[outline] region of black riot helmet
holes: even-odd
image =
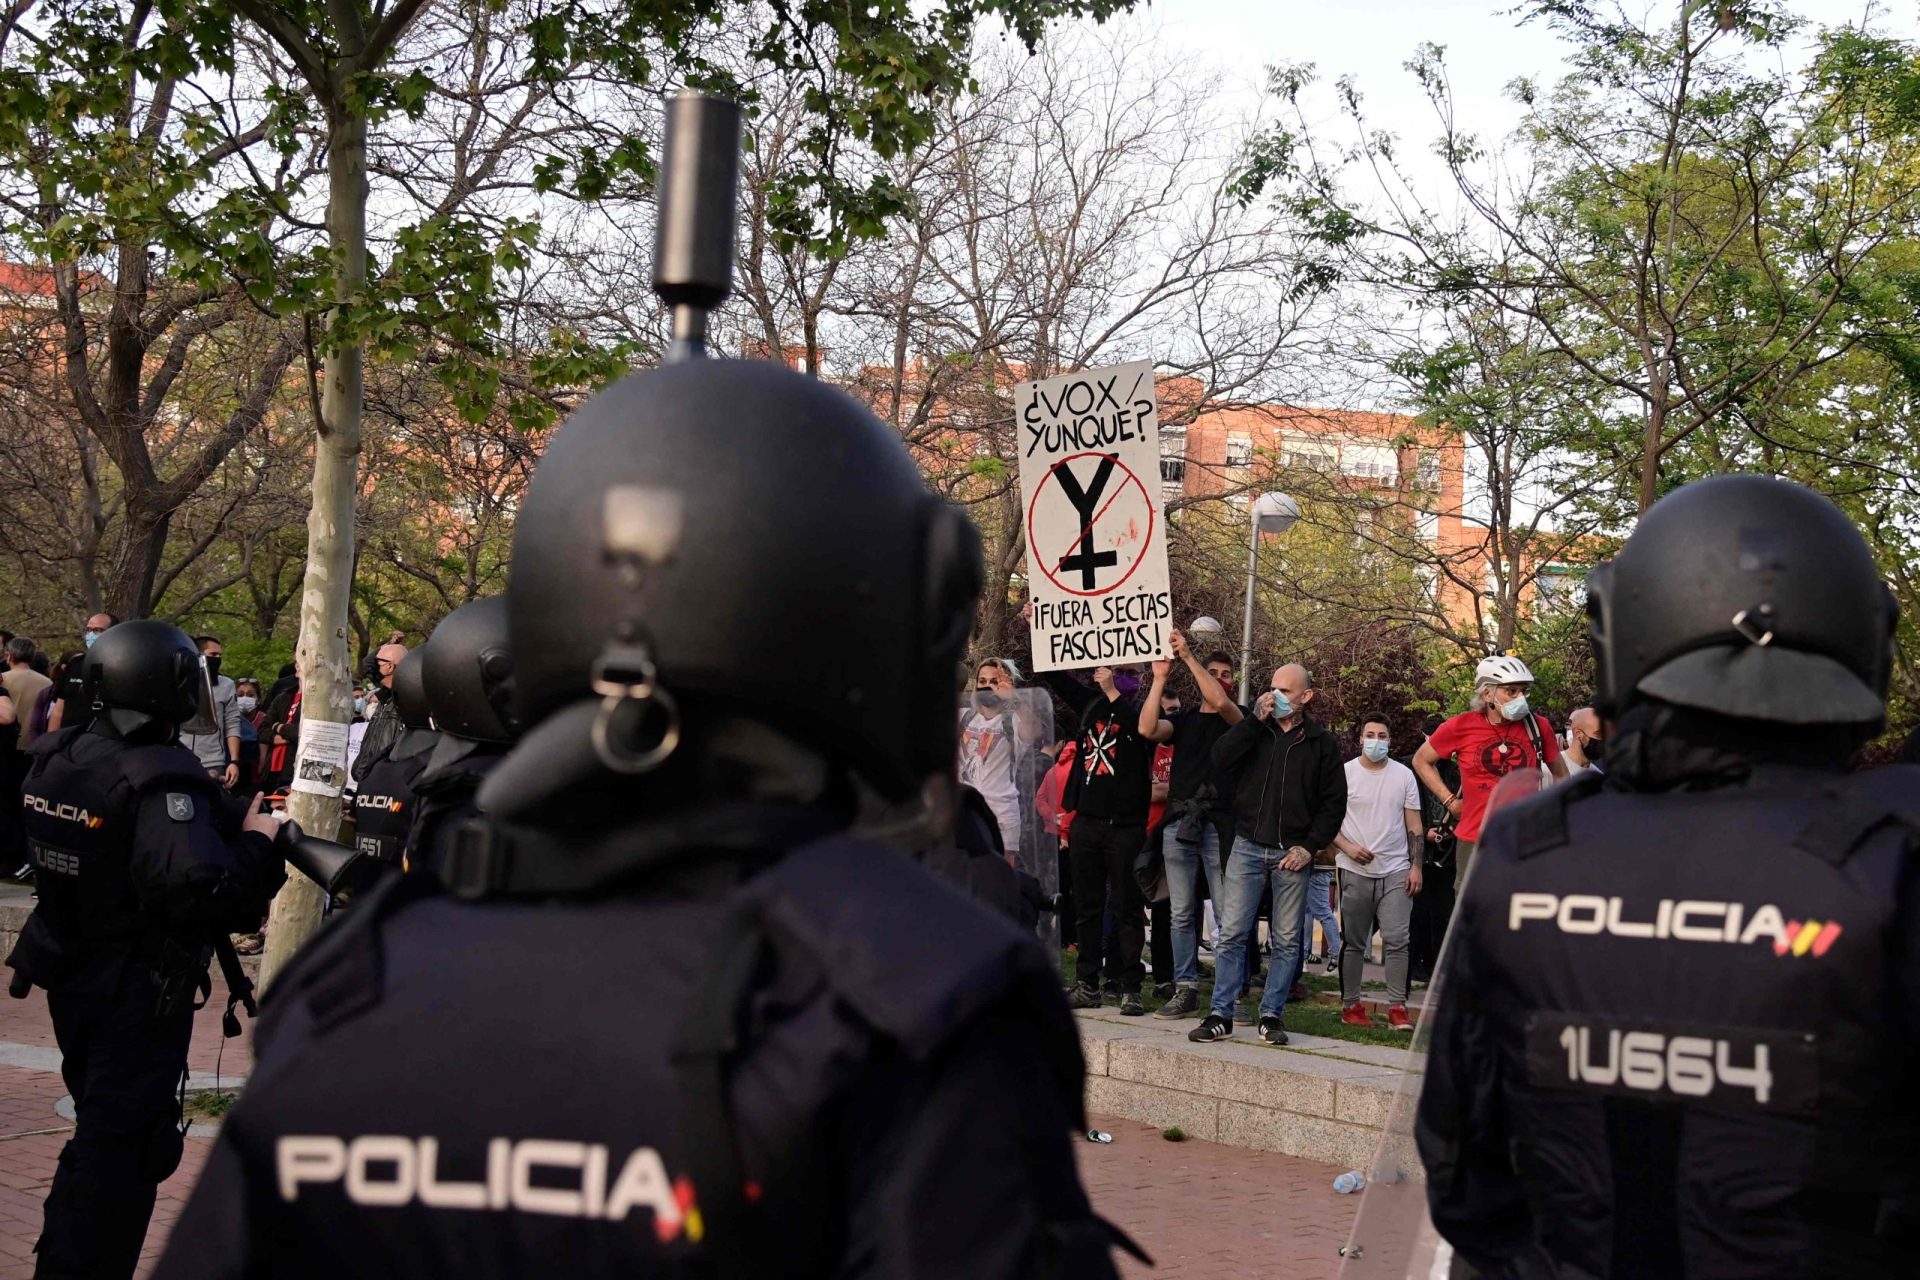
[[[192,639],[181,628],[151,619],[124,622],[103,633],[85,655],[83,701],[122,734],[129,734],[160,721],[192,733],[213,731],[211,692],[202,657]]]
[[[1588,580],[1588,608],[1601,712],[1613,718],[1646,697],[1741,719],[1801,725],[1857,725],[1872,730],[1884,721],[1897,607],[1862,536],[1844,514],[1824,497],[1792,483],[1754,475],[1733,475],[1691,483],[1661,500],[1645,515],[1614,561],[1595,568]]]
[[[425,685],[425,660],[421,650],[409,651],[396,667],[392,676],[392,689],[398,714],[403,726],[410,729],[430,729],[433,723]]]
[[[905,799],[952,759],[951,676],[964,649],[982,576],[978,536],[964,516],[929,492],[898,436],[840,390],[768,361],[691,360],[630,376],[594,396],[561,428],[536,469],[516,529],[510,597],[519,709],[528,728],[571,703],[601,701],[591,736],[603,766],[640,773],[669,755],[679,734],[673,717],[743,716],[768,725],[856,773],[888,799]]]
[[[508,641],[508,611],[506,598],[492,597],[473,601],[453,611],[435,628],[420,652],[422,684],[433,722],[443,733],[476,742],[509,743],[516,737],[509,686],[516,667]]]

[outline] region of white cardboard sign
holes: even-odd
[[[1153,364],[1142,361],[1016,385],[1014,403],[1027,548],[1034,669],[1046,671],[1167,658],[1171,608],[1164,511],[1160,493],[1160,449]]]

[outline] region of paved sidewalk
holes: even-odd
[[[1291,1280],[1333,1280],[1338,1270],[1337,1250],[1351,1225],[1357,1200],[1332,1193],[1331,1182],[1341,1169],[1305,1160],[1197,1141],[1167,1142],[1157,1128],[1122,1119],[1095,1118],[1095,1126],[1114,1134],[1113,1144],[1075,1143],[1082,1174],[1097,1209],[1129,1233],[1158,1263],[1152,1270],[1123,1258],[1122,1274],[1130,1278],[1286,1276]],[[65,1091],[44,997],[37,989],[25,1002],[0,997],[0,1280],[29,1280],[45,1194],[70,1124],[54,1110]],[[205,1160],[210,1139],[189,1137],[181,1168],[161,1189],[141,1273],[148,1271]],[[193,1071],[211,1073],[218,1054],[224,1076],[244,1076],[250,1062],[247,1037],[221,1044],[218,999],[198,1015],[190,1059]]]

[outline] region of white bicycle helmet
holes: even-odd
[[[1475,681],[1476,686],[1515,684],[1531,684],[1535,678],[1524,662],[1514,656],[1496,655],[1484,659],[1477,665]]]

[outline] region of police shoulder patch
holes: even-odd
[[[176,822],[189,822],[195,817],[195,808],[193,796],[183,793],[167,793],[166,800],[168,816]]]

